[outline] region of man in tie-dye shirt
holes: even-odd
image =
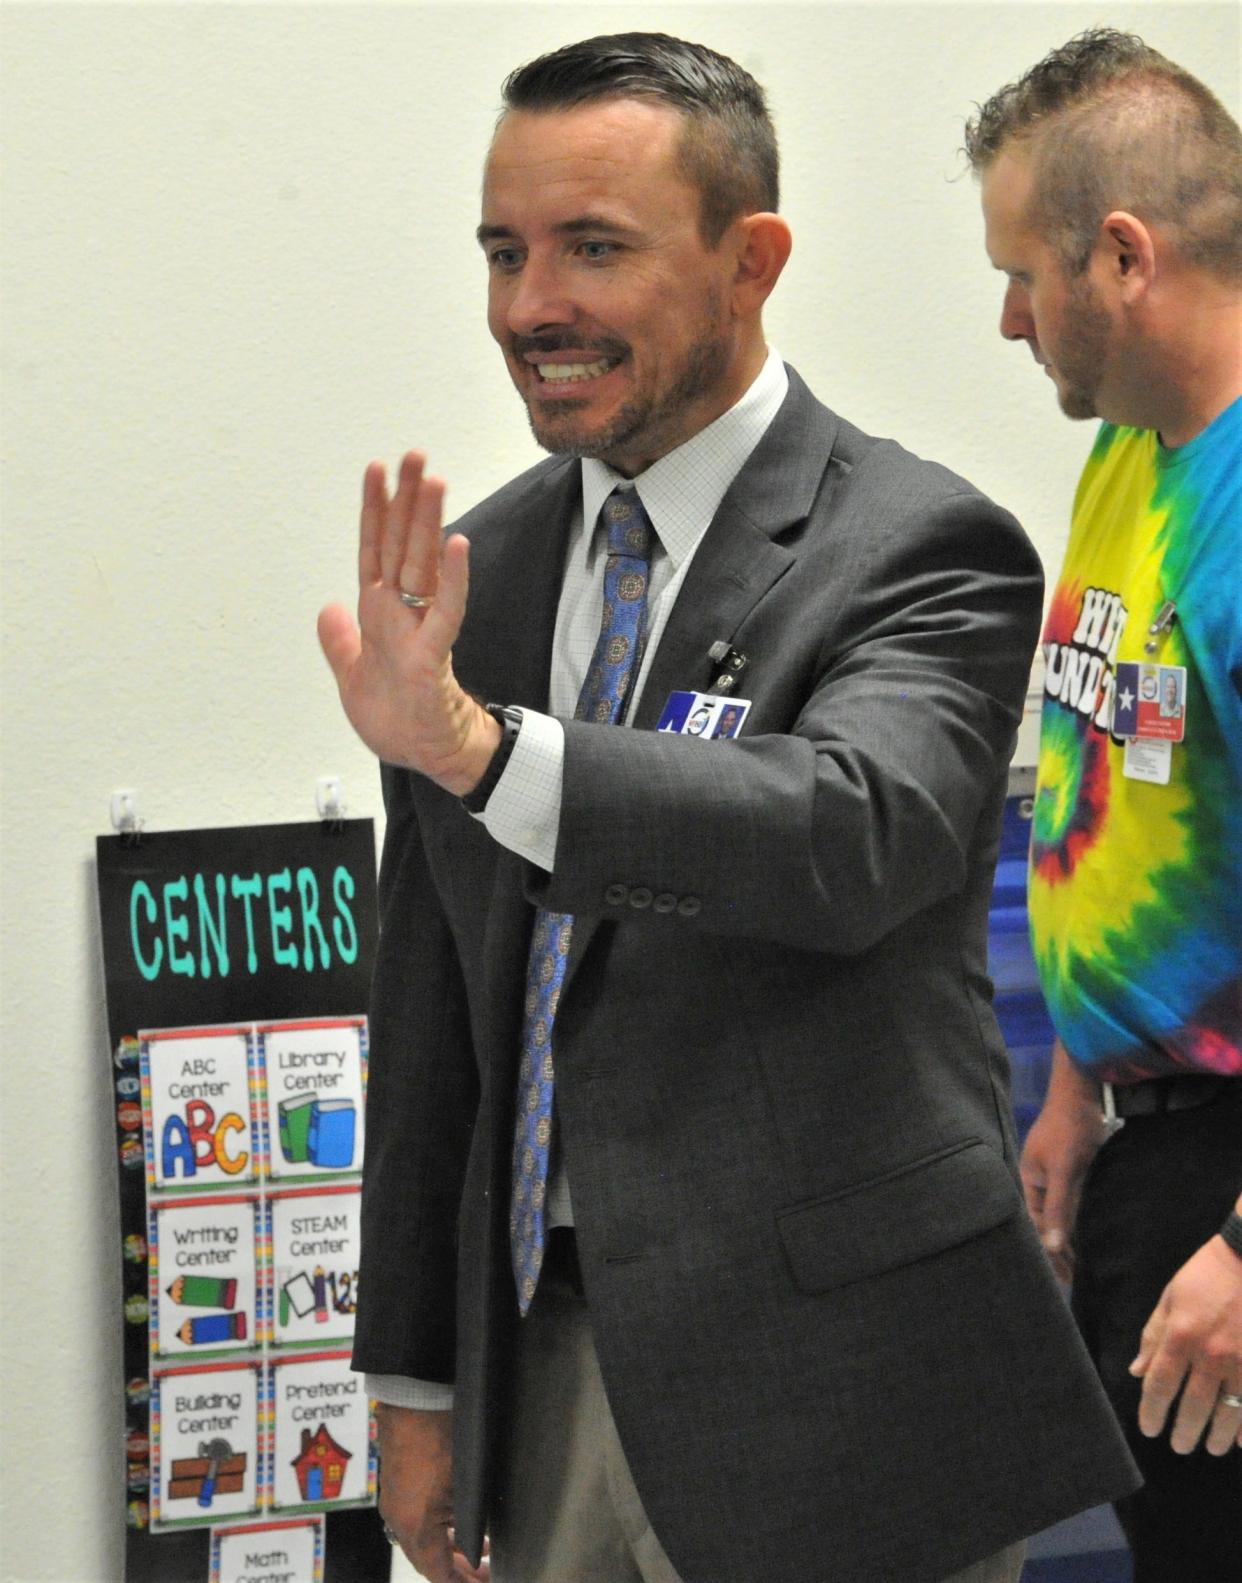
[[[1023,1155],[1027,1203],[1057,1268],[1074,1282],[1074,1308],[1148,1483],[1118,1508],[1135,1556],[1135,1583],[1222,1583],[1242,1570],[1242,925],[1242,134],[1205,86],[1133,37],[1099,29],[1075,39],[992,98],[967,127],[967,153],[981,180],[989,257],[1008,278],[1000,332],[1028,344],[1069,417],[1104,419],[1077,491],[1068,550],[1044,628],[1045,692],[1030,874],[1030,920],[1042,984],[1058,1035],[1048,1096]]]

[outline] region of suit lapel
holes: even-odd
[[[472,580],[467,619],[454,650],[454,668],[463,686],[485,700],[547,710],[552,648],[568,533],[581,497],[581,472],[576,461],[550,463],[502,521],[493,517],[471,538]]]
[[[467,620],[454,649],[454,668],[462,684],[480,698],[545,711],[548,705],[552,647],[567,539],[580,497],[581,475],[578,463],[550,463],[502,519],[492,515],[471,538],[472,581]],[[525,861],[506,849],[498,847],[483,950],[488,991],[482,1000],[492,1019],[488,1063],[497,1115],[506,1118],[515,1087],[521,1039],[522,997],[533,912],[524,892]],[[505,1118],[497,1135],[502,1152],[510,1143],[511,1125]]]
[[[807,518],[823,484],[838,424],[832,414],[816,402],[795,372],[789,369],[790,390],[769,429],[726,494],[695,555],[652,662],[633,721],[635,729],[654,729],[670,691],[681,689],[707,690],[718,668],[708,658],[708,649],[718,640],[729,642],[756,604],[793,564],[796,552],[777,541]]]
[[[830,488],[839,420],[813,397],[798,375],[790,368],[788,395],[765,435],[726,494],[698,548],[663,633],[632,720],[634,729],[654,729],[671,690],[707,690],[717,670],[707,651],[718,640],[729,642],[757,603],[794,564],[797,551],[777,541],[806,521],[823,489]],[[567,993],[577,967],[601,922],[588,917],[576,921],[563,989]]]

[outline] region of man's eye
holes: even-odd
[[[520,265],[521,255],[517,248],[499,248],[493,250],[488,256],[489,265],[500,270],[512,270]]]
[[[580,243],[580,251],[589,261],[600,261],[612,255],[616,250],[616,244],[608,241],[589,240]]]

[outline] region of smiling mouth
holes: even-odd
[[[620,359],[605,357],[589,363],[577,363],[541,362],[534,365],[541,384],[554,387],[561,387],[590,381],[605,375],[618,365]]]

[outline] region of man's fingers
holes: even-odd
[[[360,518],[359,553],[359,586],[363,589],[381,578],[381,560],[380,549],[384,518],[388,503],[385,470],[382,462],[372,461],[365,470]]]
[[[1171,1406],[1186,1376],[1188,1364],[1186,1356],[1171,1343],[1162,1309],[1158,1309],[1143,1331],[1140,1353],[1131,1366],[1131,1372],[1143,1376],[1143,1386],[1138,1415],[1139,1428],[1145,1436],[1154,1437],[1162,1432]]]
[[[339,687],[357,658],[361,645],[358,630],[348,610],[339,603],[325,607],[319,614],[317,627],[320,644]]]
[[[1042,1216],[1044,1245],[1050,1253],[1063,1253],[1067,1247],[1071,1215],[1069,1179],[1067,1173],[1055,1172],[1050,1174],[1045,1189]]]
[[[383,583],[388,586],[396,586],[404,558],[411,525],[420,492],[425,456],[419,451],[409,451],[403,457],[399,468],[397,489],[385,514],[381,542],[381,570]]]
[[[1029,1165],[1024,1161],[1020,1166],[1020,1177],[1027,1209],[1037,1229],[1042,1233],[1043,1227],[1043,1212],[1046,1193],[1046,1175],[1042,1169]]]
[[[1171,1449],[1180,1454],[1186,1454],[1195,1449],[1216,1408],[1219,1396],[1219,1380],[1215,1375],[1210,1376],[1196,1367],[1191,1372],[1183,1389],[1170,1439]]]
[[[424,1528],[411,1535],[397,1530],[403,1552],[421,1576],[429,1583],[459,1583],[459,1573],[455,1557],[443,1527],[438,1527],[430,1537]]]
[[[1223,1455],[1237,1444],[1242,1444],[1242,1407],[1230,1407],[1222,1399],[1218,1399],[1205,1444],[1208,1453],[1217,1456]],[[1229,1390],[1227,1383],[1222,1386],[1222,1395]]]
[[[1071,1281],[1073,1272],[1073,1252],[1071,1238],[1077,1203],[1077,1190],[1067,1172],[1050,1172],[1045,1191],[1042,1209],[1038,1222],[1042,1243],[1052,1262],[1057,1275],[1064,1281]]]
[[[488,1583],[490,1576],[490,1569],[488,1561],[484,1560],[480,1568],[473,1567],[462,1552],[454,1550],[453,1555],[453,1561],[455,1572],[455,1579],[460,1579],[462,1583]]]
[[[435,599],[424,618],[423,635],[441,659],[448,659],[464,619],[468,596],[468,582],[469,541],[463,536],[455,534],[445,543]]]
[[[437,477],[420,477],[420,482],[412,502],[403,556],[397,575],[398,586],[408,593],[435,598],[440,572],[441,544],[444,500],[446,491],[445,481]]]
[[[483,1553],[479,1567],[475,1568],[457,1545],[455,1529],[449,1528],[449,1538],[452,1549],[454,1564],[463,1583],[489,1583],[490,1577],[489,1540],[484,1538]]]

